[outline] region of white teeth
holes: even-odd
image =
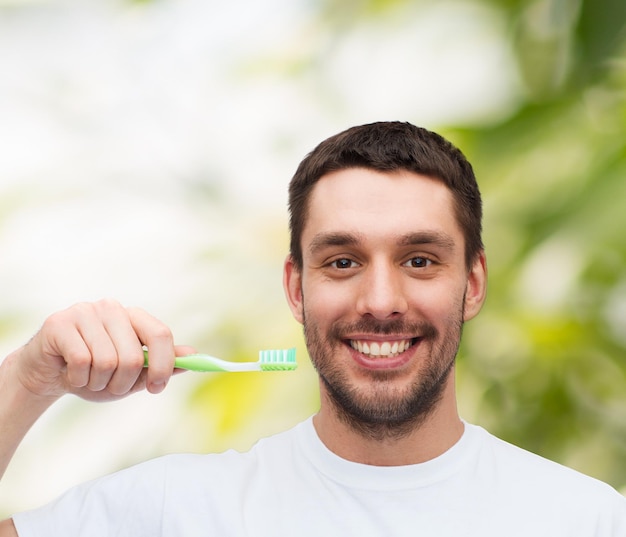
[[[393,343],[387,342],[377,343],[379,342],[368,342],[355,340],[351,340],[350,343],[351,347],[361,353],[373,357],[393,357],[407,350],[411,345],[411,340],[394,341]]]

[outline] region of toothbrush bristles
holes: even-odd
[[[270,350],[259,351],[259,362],[262,369],[268,371],[280,371],[293,370],[297,368],[295,347],[290,349]]]

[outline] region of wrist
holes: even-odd
[[[24,346],[7,356],[0,365],[0,392],[2,400],[0,412],[4,409],[11,409],[17,418],[17,413],[25,412],[28,413],[40,413],[44,411],[60,397],[60,394],[46,394],[39,393],[31,387],[24,380],[24,375],[20,375],[19,366],[20,356],[24,349]]]
[[[47,395],[43,396],[35,393],[27,388],[21,381],[17,372],[17,363],[20,351],[18,350],[7,357],[0,365],[0,478],[1,478],[15,451],[24,437],[36,420],[60,397]]]

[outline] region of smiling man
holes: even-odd
[[[303,160],[290,183],[291,249],[284,266],[284,286],[290,309],[303,327],[309,355],[319,375],[321,407],[314,416],[290,430],[259,442],[247,453],[165,456],[75,488],[47,507],[16,515],[0,524],[0,536],[60,535],[185,535],[317,536],[322,535],[479,537],[624,537],[626,533],[626,500],[608,485],[515,447],[462,420],[457,409],[454,370],[463,324],[479,314],[486,294],[486,260],[481,237],[482,203],[472,168],[458,149],[436,134],[406,123],[386,122],[355,127],[326,140]],[[0,471],[5,468],[24,434],[41,413],[65,392],[99,401],[116,399],[145,387],[154,394],[162,390],[172,374],[174,357],[191,349],[174,346],[170,331],[147,313],[108,301],[78,305],[50,317],[32,341],[9,356],[0,369]],[[150,368],[143,368],[142,343],[151,349]]]
[[[423,462],[454,445],[464,429],[456,411],[453,369],[463,323],[478,312],[485,295],[485,261],[482,251],[476,252],[469,268],[466,263],[463,231],[455,218],[453,193],[440,181],[408,170],[380,171],[363,167],[352,167],[327,174],[319,180],[310,195],[301,239],[302,259],[288,258],[285,269],[285,285],[294,315],[303,324],[309,353],[321,379],[322,409],[314,420],[319,437],[335,452],[350,459],[388,465]],[[428,429],[434,442],[415,442]],[[393,452],[381,440],[395,441]],[[358,449],[362,453],[346,453]]]

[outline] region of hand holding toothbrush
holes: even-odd
[[[68,393],[73,393],[87,400],[98,401],[115,400],[145,388],[152,393],[158,393],[164,389],[172,374],[176,355],[191,352],[189,347],[175,347],[172,335],[168,327],[144,311],[137,308],[125,308],[115,301],[103,300],[95,303],[82,303],[50,316],[41,329],[28,344],[18,351],[19,359],[16,372],[21,383],[33,394],[55,397]],[[142,345],[149,345],[151,352],[151,366],[145,371]]]
[[[0,366],[0,475],[1,477],[13,453],[30,427],[51,404],[66,393],[72,393],[90,401],[113,401],[143,389],[155,394],[163,390],[173,373],[175,356],[195,352],[191,347],[174,346],[172,333],[164,324],[144,311],[136,308],[125,308],[111,299],[97,302],[79,304],[50,316],[36,335],[25,345],[8,356]],[[144,367],[143,344],[150,348],[150,366]]]
[[[36,335],[25,345],[7,357],[0,367],[0,478],[15,450],[30,427],[48,407],[64,394],[71,393],[91,401],[113,401],[144,389],[152,393],[159,393],[164,389],[172,375],[184,369],[199,371],[291,371],[296,368],[295,349],[269,350],[260,351],[258,362],[229,362],[204,354],[197,354],[192,347],[174,345],[171,331],[161,322],[139,308],[126,308],[111,299],[92,303],[81,303],[50,316]]]

